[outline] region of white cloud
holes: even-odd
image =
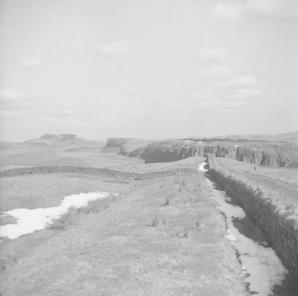
[[[224,108],[232,109],[233,108],[237,108],[243,106],[253,99],[257,98],[257,97],[261,92],[258,87],[258,83],[254,76],[249,74],[247,75],[237,76],[234,74],[231,78],[225,79],[217,84],[218,94],[219,98],[221,98],[221,102]]]
[[[98,49],[99,53],[103,55],[108,57],[115,56],[122,54],[130,50],[133,46],[133,41],[129,40],[125,41],[119,41],[107,44],[100,45]]]
[[[298,18],[298,0],[223,0],[216,3],[211,14],[215,17],[219,18],[232,19],[236,19],[240,17],[252,15],[253,16],[269,17],[286,18]]]
[[[221,48],[202,48],[200,51],[200,55],[202,58],[211,60],[216,59],[224,59],[228,57],[226,50]]]
[[[244,11],[245,8],[243,4],[244,3],[238,2],[228,1],[230,2],[218,2],[214,7],[213,12],[213,16],[220,18],[235,19],[239,17]]]
[[[228,77],[232,75],[232,71],[229,68],[225,67],[214,66],[207,68],[204,70],[203,70],[202,76],[208,79],[217,79],[224,78]]]
[[[220,104],[220,100],[217,99],[219,98],[212,97],[208,97],[202,96],[198,94],[199,95],[188,96],[184,96],[177,98],[172,102],[170,106],[170,110],[175,114],[177,114],[177,113],[186,115],[189,114],[196,112],[199,110],[204,110],[211,109],[216,106]],[[168,106],[167,109],[169,108]]]
[[[241,88],[243,89],[238,89],[234,90],[234,91],[231,96],[232,99],[240,100],[244,100],[243,101],[251,98],[254,97],[258,96],[260,93],[260,91],[258,89],[254,88]]]
[[[242,76],[235,76],[229,79],[225,80],[221,81],[223,82],[218,83],[218,87],[223,88],[246,88],[256,86],[257,82],[255,78],[251,75],[246,75]]]
[[[18,112],[23,109],[27,108],[27,103],[25,99],[24,101],[24,96],[17,91],[11,88],[6,88],[8,89],[4,89],[0,90],[0,102],[1,112],[2,114],[6,112]]]
[[[298,4],[297,0],[249,0],[247,3],[247,9],[252,13],[263,16],[274,16],[288,18],[294,17],[298,17]]]
[[[20,93],[12,88],[9,88],[0,90],[0,105],[2,113],[5,112],[9,112],[10,114],[13,112],[21,112],[38,113],[48,115],[63,116],[72,115],[76,111],[73,105],[68,103],[60,102],[53,103],[35,99],[31,97],[28,97]]]
[[[20,58],[19,62],[22,67],[29,68],[34,68],[40,66],[42,62],[40,58],[36,57],[33,57],[25,56]]]
[[[0,90],[0,98],[3,100],[7,100],[16,99],[20,97],[21,97],[20,92],[19,94],[16,90],[9,88],[5,89]]]
[[[1,116],[9,116],[10,118],[18,116],[30,116],[46,118],[55,118],[58,120],[62,118],[67,119],[74,117],[81,116],[83,112],[77,108],[72,104],[63,103],[59,102],[52,102],[34,99],[35,98],[23,96],[19,94],[13,90],[4,90],[0,92],[0,96]]]

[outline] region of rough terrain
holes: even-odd
[[[277,141],[289,141],[283,138],[239,139],[236,135],[232,138],[168,140],[164,141],[113,139],[106,143],[81,139],[73,135],[46,135],[38,139],[20,143],[1,143],[0,202],[2,211],[23,207],[32,209],[57,206],[66,195],[92,191],[116,193],[120,195],[89,203],[88,208],[74,209],[46,229],[11,240],[3,238],[0,247],[1,273],[0,277],[1,295],[207,295],[248,295],[252,293],[267,296],[274,290],[275,295],[296,295],[296,286],[288,293],[279,293],[284,286],[277,291],[277,279],[284,276],[285,267],[268,244],[272,245],[289,270],[295,271],[297,264],[297,202],[297,169],[287,167],[296,165],[296,143],[290,138],[293,155],[281,143],[275,150],[271,149]],[[223,196],[204,175],[203,156],[209,154],[210,173],[232,198],[236,197],[248,215],[243,221],[253,217],[260,229],[265,235],[260,242],[232,235],[233,213],[224,211],[230,209],[245,217],[243,210],[234,208],[227,204],[229,197]],[[271,154],[267,161],[259,162],[250,158],[259,148],[261,155]],[[260,270],[254,263],[244,267],[245,257],[256,256],[246,262],[260,262]],[[13,218],[1,217],[1,224],[14,223]],[[249,199],[251,191],[262,202],[256,203]],[[264,206],[268,205],[274,216],[268,216]],[[269,271],[259,282],[262,268]],[[250,157],[241,157],[246,148]],[[245,147],[239,151],[239,140]],[[286,162],[276,160],[284,159],[279,155],[285,155]],[[254,208],[262,212],[254,215]],[[268,267],[267,259],[274,264]]]
[[[298,169],[270,169],[261,167],[256,169],[246,163],[228,159],[215,158],[209,154],[210,173],[215,180],[241,205],[250,216],[252,216],[265,233],[268,241],[274,248],[287,267],[298,275],[298,188],[297,184],[298,174]]]
[[[235,249],[226,237],[226,228],[224,218],[214,203],[217,192],[210,187],[202,172],[196,170],[203,159],[199,157],[166,164],[146,164],[139,160],[110,153],[99,154],[97,162],[91,167],[85,165],[99,153],[91,149],[76,150],[76,154],[66,145],[47,144],[38,151],[45,156],[38,159],[31,157],[30,143],[25,143],[23,148],[29,152],[20,151],[20,144],[15,151],[9,150],[11,159],[18,159],[13,163],[5,162],[11,170],[2,172],[0,177],[1,191],[1,205],[4,210],[21,207],[36,208],[57,205],[66,194],[93,191],[105,191],[119,193],[119,196],[94,202],[84,209],[74,210],[47,229],[23,236],[14,240],[4,239],[1,244],[1,275],[0,279],[1,295],[181,295],[247,295],[247,288]],[[75,154],[77,158],[71,166],[57,168],[57,163],[68,164]],[[27,166],[14,169],[12,165]],[[22,163],[20,153],[25,161]]]

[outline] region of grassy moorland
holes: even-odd
[[[14,147],[7,148],[3,157],[3,164],[11,169],[8,175],[4,173],[0,178],[1,200],[2,209],[7,210],[19,207],[35,208],[58,205],[65,195],[91,191],[104,191],[118,193],[119,196],[93,202],[86,208],[71,211],[47,229],[22,236],[13,240],[3,240],[1,244],[1,273],[0,277],[1,295],[162,295],[246,295],[247,291],[240,265],[233,247],[225,237],[226,231],[224,220],[210,196],[217,194],[208,184],[203,174],[197,171],[197,166],[203,159],[200,157],[169,163],[146,164],[140,159],[126,157],[110,152],[103,153],[94,148],[81,147],[81,143],[50,143],[41,144],[31,143],[18,144]],[[48,168],[61,166],[71,166],[75,171],[55,171]],[[94,174],[94,169],[109,167],[109,174]],[[36,167],[34,173],[27,167],[19,174],[15,165]],[[84,173],[77,172],[77,166],[84,169]]]
[[[135,140],[131,143],[116,140],[107,149],[102,142],[89,141],[70,135],[47,135],[39,139],[15,144],[1,143],[0,202],[2,211],[23,207],[28,208],[49,207],[58,205],[66,195],[84,192],[103,191],[116,193],[120,195],[92,202],[86,208],[74,209],[46,229],[11,240],[3,239],[0,245],[0,291],[2,296],[33,295],[203,295],[217,296],[250,295],[238,252],[227,238],[226,219],[217,206],[218,192],[197,168],[203,160],[204,149],[195,154],[188,146],[190,140],[183,140],[183,152],[179,151],[180,141],[162,143],[162,149],[155,155],[150,141]],[[296,190],[297,169],[265,167],[261,166],[254,170],[254,165],[248,162],[241,162],[228,158],[217,158],[217,166],[225,171],[255,182],[266,183],[286,189]],[[138,153],[143,151],[149,145],[150,160],[170,151],[171,158],[178,161],[157,163],[153,161],[146,163]],[[129,155],[134,157],[124,156],[126,149],[140,152]],[[2,219],[1,224],[16,222]],[[289,199],[279,197],[280,201]]]
[[[3,243],[1,253],[6,255],[5,266],[1,279],[2,295],[147,295],[246,295],[241,269],[233,248],[225,237],[226,231],[222,215],[217,211],[209,196],[211,192],[203,175],[189,175],[163,178],[122,194],[117,200],[108,201],[104,207],[92,206],[90,211],[85,210],[74,213],[60,225],[55,227]]]
[[[0,143],[0,167],[2,171],[11,168],[37,166],[72,166],[95,167],[109,167],[118,166],[122,164],[135,163],[140,163],[143,161],[136,159],[127,159],[126,157],[115,154],[100,153],[103,147],[103,142],[95,142],[91,141],[90,143],[81,142],[77,143],[58,143],[54,142],[48,143],[31,142],[19,143]]]

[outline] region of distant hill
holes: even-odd
[[[298,130],[297,132],[294,132],[279,134],[275,136],[280,140],[282,140],[294,142],[298,143]]]
[[[68,145],[85,144],[95,142],[97,141],[88,140],[83,138],[81,138],[74,134],[45,134],[43,135],[37,139],[33,139],[25,141],[25,143],[34,144],[59,144],[63,145],[64,144]]]
[[[285,141],[292,142],[297,144],[298,142],[298,132],[288,132],[290,133],[272,134],[248,135],[232,135],[213,137],[203,137],[205,138],[198,137],[184,138],[181,140],[188,140],[204,142],[213,142],[217,141],[222,142],[250,142],[254,141],[259,142],[265,142],[272,141],[270,142],[281,141]]]
[[[275,134],[249,135],[236,135],[224,137],[222,138],[229,139],[238,140],[261,141],[287,141],[291,142],[298,143],[298,132],[290,132],[288,133]]]

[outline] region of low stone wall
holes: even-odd
[[[151,179],[177,175],[177,176],[197,174],[197,170],[185,167],[186,168],[177,168],[165,170],[140,173],[131,172],[127,171],[123,171],[106,168],[79,167],[70,166],[46,166],[42,167],[37,167],[23,168],[11,169],[4,171],[0,171],[0,178],[42,174],[67,173],[72,173],[92,175],[107,178],[111,178],[117,180],[126,180],[126,181]]]
[[[240,180],[233,177],[220,170],[211,167],[209,172],[210,178],[224,190],[236,203],[240,205],[251,218],[255,220],[256,224],[262,229],[267,238],[267,241],[281,259],[286,267],[298,275],[298,230],[297,225],[294,220],[289,219],[286,214],[279,210],[278,206],[273,203],[269,196],[258,188],[255,188],[250,185],[245,183]]]

